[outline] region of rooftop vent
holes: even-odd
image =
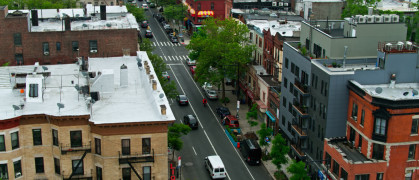
[[[376,93],[378,94],[382,93],[383,89],[381,87],[377,87],[375,90]]]
[[[13,12],[12,15],[13,16],[22,16],[23,14],[23,12],[18,10],[17,10]]]
[[[405,92],[404,91],[403,96],[407,96],[409,93],[410,92]]]
[[[412,96],[418,95],[418,91],[414,89],[412,91]]]
[[[401,51],[402,49],[403,51],[404,42],[399,41],[397,44],[397,50]]]

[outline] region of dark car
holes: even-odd
[[[178,95],[176,98],[177,102],[178,100],[179,105],[188,105],[188,99],[186,95]]]
[[[141,24],[142,29],[143,28],[147,28],[148,26],[148,21],[142,21]]]
[[[192,129],[198,129],[198,122],[194,116],[192,115],[187,115],[185,116],[184,117],[184,121],[183,119],[184,124],[189,126]]]
[[[175,36],[171,38],[171,42],[174,43],[179,43],[178,38]]]
[[[150,3],[150,6],[148,7],[152,8],[156,8],[156,4],[154,3]]]
[[[235,116],[231,115],[226,115],[221,121],[222,124],[225,125],[229,126],[231,128],[239,128],[239,122],[237,118]]]
[[[155,18],[160,22],[164,21],[166,19],[160,14],[155,14]]]
[[[145,37],[150,38],[154,37],[153,36],[153,34],[151,30],[146,30]]]
[[[169,34],[173,32],[173,30],[169,24],[165,24],[163,27],[163,28],[167,34]]]
[[[228,108],[221,106],[222,107],[218,107],[216,108],[216,112],[220,117],[222,120],[225,116],[230,115],[231,115],[231,114]]]
[[[259,165],[261,162],[262,152],[260,147],[256,140],[252,139],[244,139],[240,144],[240,150],[246,162],[250,165]]]

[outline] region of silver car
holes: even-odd
[[[205,93],[208,99],[213,99],[211,100],[218,99],[218,96],[216,91],[215,90],[207,89],[206,88]]]

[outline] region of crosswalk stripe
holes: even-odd
[[[171,61],[170,55],[169,57],[168,55],[168,59]]]
[[[183,56],[183,59],[186,60],[188,58],[185,56]]]
[[[179,60],[178,56],[175,56],[177,61],[178,60]]]
[[[164,58],[166,62],[167,60],[166,56],[165,55]]]
[[[156,46],[156,44],[157,43],[153,42],[153,46]]]

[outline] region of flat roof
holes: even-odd
[[[382,98],[380,99],[397,100],[418,100],[419,98],[418,92],[419,90],[419,83],[397,83],[395,80],[394,84],[392,83],[386,84],[366,85],[362,85],[356,81],[352,80],[350,80],[352,83],[361,89],[365,92],[373,97]]]
[[[288,37],[292,37],[294,36],[294,32],[299,31],[301,31],[301,22],[291,21],[287,21],[269,20],[248,20],[247,23],[248,25],[252,25],[258,28],[262,31],[263,30],[267,30],[269,29],[272,36],[274,36],[277,32],[283,36]]]
[[[407,2],[398,1],[392,0],[384,0],[382,1],[377,3],[377,9],[385,11],[388,10],[392,11],[409,12],[415,12],[419,10],[415,7],[411,5],[409,5],[411,1],[411,3],[417,3],[417,0],[410,0]]]
[[[365,161],[369,161],[369,159],[367,158],[355,148],[348,144],[350,143],[345,139],[332,139],[334,140],[330,140],[328,143],[334,146],[336,150],[341,151],[341,155],[345,158],[354,162],[359,162],[359,161],[363,162]]]

